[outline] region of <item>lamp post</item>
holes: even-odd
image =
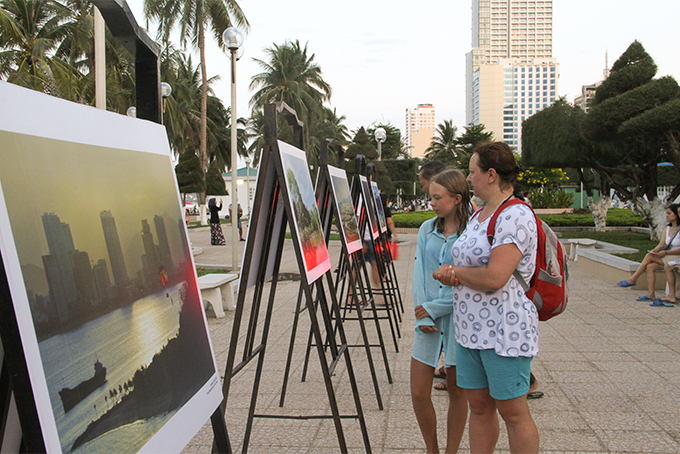
[[[375,138],[378,143],[378,160],[381,160],[382,156],[382,152],[381,147],[382,143],[385,142],[386,138],[386,131],[381,127],[380,127],[376,129],[374,134]]]
[[[165,112],[166,104],[166,98],[170,97],[172,93],[172,89],[171,85],[166,82],[161,82],[160,86],[161,90],[162,101],[161,122],[162,125],[163,123],[163,116]]]
[[[238,252],[239,238],[237,231],[237,224],[234,218],[238,219],[238,201],[237,178],[237,123],[236,100],[236,62],[238,58],[237,53],[243,42],[243,36],[241,32],[234,27],[229,27],[224,32],[222,37],[226,46],[230,51],[231,55],[231,203],[232,209],[231,213],[232,235],[232,270],[238,270],[239,266],[239,256]]]
[[[251,161],[250,157],[247,156],[244,160],[246,165],[246,183],[247,205],[247,212],[249,219],[250,217],[250,199],[249,184],[250,170],[249,172]]]

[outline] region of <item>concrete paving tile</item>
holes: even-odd
[[[586,360],[552,360],[552,358],[546,361],[542,361],[541,364],[546,370],[553,371],[598,371],[598,368],[594,365],[592,361]]]
[[[607,448],[612,452],[665,453],[680,452],[680,444],[664,431],[616,430],[606,429],[608,430],[597,429],[595,432]]]
[[[611,430],[639,430],[643,428],[650,431],[661,430],[664,428],[647,414],[642,411],[632,412],[610,411],[584,411],[579,412],[590,427],[594,429]]]
[[[579,383],[582,382],[605,382],[609,380],[603,371],[551,371],[551,375],[556,382],[564,383],[575,382]]]
[[[576,411],[563,411],[557,412],[554,408],[548,407],[536,409],[537,406],[531,406],[531,413],[540,433],[544,430],[560,430],[564,431],[581,430],[587,430],[591,428],[581,414]],[[536,403],[534,400],[532,403]]]
[[[605,446],[595,432],[589,429],[583,430],[573,430],[569,431],[544,429],[539,431],[540,445],[540,452],[546,452],[561,451],[566,452],[583,451],[587,452],[600,451],[608,452]]]

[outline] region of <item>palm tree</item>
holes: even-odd
[[[450,162],[454,162],[458,155],[457,148],[457,141],[456,137],[457,131],[457,127],[453,125],[453,120],[444,120],[443,123],[438,124],[430,146],[426,150],[426,157],[431,160],[439,160],[446,163]]]
[[[0,0],[0,77],[18,85],[54,94],[57,90],[52,76],[52,66],[56,59],[50,58],[67,33],[67,29],[64,25],[72,13],[65,5],[49,0]]]
[[[147,19],[157,20],[159,23],[158,36],[162,38],[163,42],[168,43],[171,32],[177,24],[180,30],[180,41],[185,46],[189,42],[199,50],[201,75],[200,119],[199,142],[199,155],[204,171],[207,171],[208,164],[207,143],[208,78],[206,70],[205,39],[206,28],[210,28],[219,46],[224,49],[222,34],[227,28],[233,25],[232,21],[246,32],[249,30],[249,24],[242,10],[235,0],[145,0],[144,7],[144,12]],[[200,200],[201,205],[205,205],[205,194],[201,193]]]
[[[264,71],[251,78],[250,88],[256,91],[252,97],[250,102],[252,109],[262,109],[265,104],[279,101],[283,101],[295,110],[299,117],[305,124],[304,149],[309,150],[310,127],[314,121],[322,118],[324,102],[330,100],[332,89],[323,79],[321,69],[314,61],[315,54],[308,55],[307,44],[303,48],[297,39],[293,42],[287,41],[281,45],[274,44],[273,47],[265,49],[265,53],[269,56],[269,61],[254,59]]]

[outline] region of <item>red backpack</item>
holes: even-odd
[[[520,199],[514,199],[505,202],[497,209],[490,219],[487,234],[488,242],[492,244],[495,232],[496,222],[503,209],[516,204],[523,204],[529,207],[536,218],[538,239],[536,263],[535,271],[528,285],[516,269],[513,274],[525,291],[528,298],[532,300],[538,311],[539,321],[545,321],[563,312],[566,308],[568,300],[568,289],[567,285],[568,273],[566,255],[561,244],[553,230],[545,223],[536,217],[530,205]]]

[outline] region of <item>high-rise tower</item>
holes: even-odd
[[[110,211],[106,210],[100,212],[100,216],[106,244],[113,275],[115,285],[121,286],[128,282],[128,277],[124,257],[121,246],[114,217],[112,216]]]
[[[435,110],[433,104],[420,104],[414,109],[406,108],[406,117],[405,140],[407,148],[412,158],[421,157],[425,154],[425,150],[430,146],[435,132]]]
[[[559,66],[552,56],[552,0],[472,0],[472,51],[467,54],[466,81],[466,124],[484,124],[487,131],[493,132],[495,140],[503,140],[519,152],[521,148],[521,121],[553,103],[556,98]]]
[[[75,248],[69,225],[61,222],[59,217],[52,213],[45,213],[41,216],[50,255],[42,256],[43,263],[50,291],[50,297],[58,315],[61,321],[66,321],[71,318],[71,309],[78,296],[72,254]]]

